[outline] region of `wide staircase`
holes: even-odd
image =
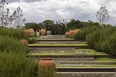
[[[88,53],[88,51],[86,50],[75,50],[75,46],[73,47],[72,45],[71,47],[65,46],[67,47],[63,46],[61,47],[55,46],[57,47],[53,46],[49,47],[51,46],[46,47],[42,46],[44,47],[38,46],[40,47],[34,47],[28,46],[29,50],[28,54],[34,54],[39,53],[37,54],[42,53],[40,54],[49,53],[64,53],[64,55],[41,55],[40,59],[41,61],[41,58],[48,58],[48,57],[53,59],[54,62],[55,60],[56,66],[56,71],[55,75],[59,75],[61,77],[116,77],[116,68],[114,67],[108,67],[106,66],[112,65],[116,65],[116,61],[94,61],[95,58],[97,58],[93,55],[65,55],[65,53],[72,53],[77,54],[84,53]],[[80,41],[75,40],[71,38],[67,38],[63,35],[51,35],[47,36],[43,36],[39,38],[38,39],[37,43],[35,44],[80,44]],[[40,55],[34,55],[36,56],[36,60],[34,61],[37,61]],[[97,55],[97,57],[103,56],[101,55]],[[105,55],[106,57],[110,55]]]

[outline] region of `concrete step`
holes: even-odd
[[[28,48],[28,52],[29,51],[28,53],[88,53],[89,52],[85,50],[81,50],[79,51],[74,49],[76,48]]]
[[[116,64],[116,61],[55,61],[56,65],[63,66],[76,66],[89,65],[107,65]]]
[[[38,41],[37,44],[79,44],[79,41]]]
[[[28,54],[33,53],[87,53],[89,51],[82,51],[70,50],[29,50]]]
[[[57,75],[60,77],[116,77],[116,72],[56,72],[55,75],[57,77]]]
[[[90,57],[86,58],[52,58],[53,61],[94,61],[94,58],[93,57]],[[38,60],[37,58],[36,61]],[[41,61],[41,58],[40,59]]]

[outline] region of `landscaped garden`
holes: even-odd
[[[83,42],[79,42],[78,44],[38,44],[36,43],[38,38],[41,38],[41,36],[37,36],[36,34],[33,34],[33,37],[27,34],[27,32],[23,29],[22,29],[4,28],[0,27],[0,68],[3,68],[1,69],[0,70],[0,76],[7,77],[16,77],[17,75],[20,77],[36,77],[44,75],[40,72],[38,73],[37,63],[39,62],[35,62],[35,58],[27,58],[27,56],[37,56],[37,55],[41,57],[43,55],[55,55],[53,56],[58,55],[56,56],[62,55],[77,56],[81,56],[104,55],[116,55],[116,46],[115,42],[116,32],[116,27],[114,26],[105,27],[95,26],[90,26],[92,27],[85,28],[81,28],[81,32],[80,32],[73,34],[73,37],[70,37],[78,40],[87,40]],[[39,47],[46,46],[83,46],[92,46],[96,49],[74,49],[74,51],[81,51],[76,53],[75,52],[69,53],[64,51],[63,53],[54,53],[56,52],[48,53],[31,53],[27,54],[29,50],[28,46],[30,47],[33,46],[41,46]],[[116,67],[116,64],[111,64],[113,63],[106,65],[76,65],[74,64],[73,66],[69,64],[69,65],[56,65],[57,69],[59,67]],[[93,60],[94,61],[99,63],[100,62],[106,62],[104,61],[111,62],[115,62],[116,60],[115,58],[100,57]],[[27,43],[21,41],[21,39],[25,39],[27,40],[29,44],[27,45]],[[52,72],[47,72],[49,74],[46,74],[47,76]],[[83,52],[83,51],[87,51],[88,52]],[[67,38],[69,38],[68,36]],[[26,44],[23,44],[24,43]],[[46,69],[47,71],[47,68]],[[10,74],[7,74],[8,73]]]

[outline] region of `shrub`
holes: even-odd
[[[93,32],[86,37],[86,40],[89,45],[93,45],[96,49],[96,50],[101,51],[102,46],[101,46],[103,41],[106,41],[104,40],[109,39],[112,34],[116,29],[115,27],[106,27],[108,28],[103,28],[99,30]]]
[[[68,36],[71,38],[74,38],[75,34],[72,34]]]
[[[33,37],[37,37],[37,32],[36,34],[35,32]]]
[[[31,38],[27,39],[27,40],[29,44],[32,44],[37,42],[37,39],[33,38]]]
[[[111,38],[107,39],[104,41],[103,42],[101,45],[101,49],[102,51],[112,55],[115,55],[116,57],[116,31],[109,37]]]
[[[27,59],[25,54],[21,54],[17,53],[18,54],[12,53],[15,51],[9,50],[9,53],[5,52],[4,51],[0,53],[0,77],[37,77],[37,63],[36,65],[34,59],[28,58]]]
[[[74,37],[74,39],[79,39],[77,40],[82,39],[86,39],[86,36],[94,31],[101,29],[101,27],[99,26],[90,26],[92,27],[83,28],[81,31],[81,32],[76,33]]]
[[[23,29],[19,29],[7,28],[2,28],[0,31],[0,35],[8,35],[9,37],[13,37],[13,38],[21,40],[19,39],[27,39],[27,37]]]
[[[18,40],[13,38],[13,37],[6,36],[0,35],[0,50],[2,51],[6,50],[4,51],[9,52],[9,50],[13,50],[13,52],[18,53],[23,53],[21,54],[26,53],[27,49],[28,51],[27,45],[22,44],[21,41]]]

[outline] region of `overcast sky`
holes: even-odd
[[[116,23],[116,0],[6,0],[6,2],[10,3],[7,6],[10,10],[11,15],[15,9],[16,10],[17,7],[21,7],[22,11],[23,9],[24,17],[26,18],[26,22],[38,22],[36,23],[43,22],[43,21],[48,19],[50,20],[57,21],[63,19],[67,19],[65,20],[70,21],[70,19],[74,19],[78,20],[77,19],[81,21],[85,21],[92,20],[94,22],[98,22],[97,18],[96,17],[96,12],[101,8],[99,7],[105,6],[106,8],[109,12],[110,16],[107,22],[106,23],[106,24],[110,24],[115,25]]]

